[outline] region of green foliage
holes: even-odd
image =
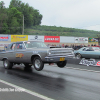
[[[8,19],[7,14],[7,10],[4,5],[4,2],[2,0],[0,3],[0,34],[1,34],[5,33],[4,34],[8,31],[4,28],[8,25],[6,25]]]
[[[24,16],[24,21],[25,27],[29,27],[37,25],[40,25],[41,24],[42,16],[39,12],[39,11],[35,9],[32,7],[31,8],[27,2],[26,4],[21,2],[20,0],[11,0],[9,8],[15,7],[15,8],[21,12]]]
[[[2,28],[1,33],[8,34],[9,34],[10,31],[8,27],[7,23],[3,23],[3,30]]]
[[[27,2],[26,4],[19,0],[11,0],[9,7],[10,8],[5,8],[4,3],[2,0],[0,3],[0,33],[2,34],[6,34],[8,31],[8,34],[22,34],[23,18],[24,15],[24,24],[26,28],[29,27],[37,25],[40,25],[41,24],[42,16],[39,12],[39,11],[35,9],[32,7],[31,8]]]
[[[69,36],[86,37],[97,37],[98,34],[100,34],[100,32],[87,30],[78,29],[72,28],[63,27],[59,26],[61,27],[52,26],[40,25],[41,23],[42,17],[43,17],[39,12],[38,10],[33,8],[34,7],[29,6],[29,5],[27,2],[26,4],[19,0],[11,0],[9,7],[10,8],[7,8],[3,5],[5,4],[2,0],[0,3],[0,34],[22,34],[23,18],[23,14],[24,16],[25,33],[25,34],[30,35],[41,35],[58,36]]]
[[[37,25],[39,26],[34,26],[29,29],[30,28],[26,29],[25,30],[25,34],[30,35],[38,35],[36,34],[41,35],[57,36],[68,36],[83,37],[97,37],[98,34],[100,34],[100,32],[96,31],[87,30],[79,29],[71,28],[61,27],[51,26],[41,25]]]

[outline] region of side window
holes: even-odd
[[[84,48],[83,51],[86,51],[86,48]]]
[[[83,51],[90,51],[90,48],[84,48]]]
[[[14,50],[16,45],[15,42],[13,45],[12,43],[11,49]]]
[[[6,49],[6,50],[10,50],[12,45],[13,44],[9,44]]]
[[[23,43],[16,43],[16,45],[15,49],[24,49],[24,47]]]
[[[91,47],[87,48],[86,52],[87,51],[93,51]]]

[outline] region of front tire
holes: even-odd
[[[5,69],[12,69],[13,63],[10,62],[6,59],[3,60],[3,65]]]
[[[44,64],[41,59],[40,57],[35,57],[33,60],[33,64],[34,68],[38,71],[40,71],[44,68]]]
[[[57,61],[57,66],[61,68],[65,67],[67,63],[67,61],[59,61],[58,63]]]
[[[82,57],[80,53],[78,53],[77,55],[76,53],[76,57],[77,59],[81,59]]]

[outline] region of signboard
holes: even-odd
[[[59,43],[60,41],[60,36],[44,36],[44,42],[48,42]]]
[[[88,38],[88,42],[98,42],[98,38],[90,38],[92,37]]]
[[[40,41],[44,42],[44,36],[32,35],[28,35],[28,41]]]
[[[11,42],[15,42],[22,41],[28,41],[28,35],[11,35]]]
[[[60,43],[74,43],[74,37],[62,36],[60,36]]]
[[[75,37],[75,43],[88,43],[88,37]]]
[[[9,35],[0,35],[0,41],[11,41],[11,36]]]

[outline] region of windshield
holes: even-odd
[[[28,42],[24,42],[27,49],[28,48],[32,48],[36,47],[37,48],[42,48],[40,47],[44,48],[42,47],[48,47],[42,42],[30,41]]]

